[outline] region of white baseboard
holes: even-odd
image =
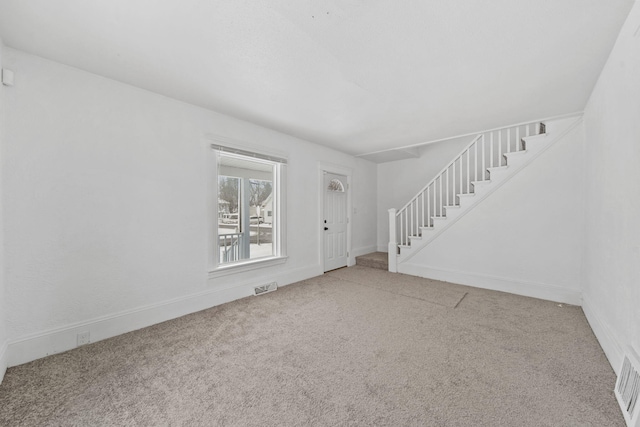
[[[6,347],[4,366],[10,367],[25,363],[50,355],[77,348],[77,333],[90,332],[90,342],[99,341],[219,305],[235,300],[253,295],[253,287],[265,283],[265,277],[261,278],[258,283],[254,277],[250,280],[224,287],[220,287],[158,303],[148,305],[52,329],[11,340]],[[268,277],[268,281],[276,281],[280,287],[322,274],[320,265],[315,266],[286,270],[279,274]]]
[[[623,346],[621,345],[619,340],[613,331],[597,312],[596,305],[592,304],[589,298],[585,295],[582,307],[583,311],[591,328],[614,371],[619,375],[619,371],[622,365],[624,354]]]
[[[547,284],[528,282],[520,280],[487,275],[475,273],[447,270],[431,267],[405,263],[399,263],[397,267],[399,273],[403,273],[422,277],[481,288],[511,293],[531,297],[576,305],[582,305],[581,291],[574,290]]]
[[[378,245],[377,247],[377,251],[379,252],[383,252],[387,253],[388,251],[388,244],[384,245]]]
[[[8,366],[7,359],[7,353],[8,345],[7,340],[0,345],[0,382],[1,384]]]

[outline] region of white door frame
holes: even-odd
[[[328,163],[318,162],[318,191],[319,205],[316,223],[319,237],[318,241],[319,263],[324,273],[324,225],[323,221],[324,215],[324,195],[325,191],[324,184],[324,176],[325,172],[346,176],[347,182],[347,241],[346,246],[348,255],[347,258],[347,266],[355,265],[355,258],[352,253],[352,186],[352,179],[353,169]]]

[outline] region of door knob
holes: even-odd
[[[327,229],[328,231],[328,227],[324,227],[325,232]]]

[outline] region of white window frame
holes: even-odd
[[[251,148],[229,139],[209,136],[207,142],[209,171],[208,178],[209,186],[209,208],[208,223],[209,227],[208,276],[212,278],[285,263],[287,259],[286,250],[286,157],[275,153],[268,153]],[[274,255],[256,259],[249,259],[227,264],[220,264],[218,243],[219,239],[217,219],[218,215],[218,164],[220,153],[227,155],[275,165],[273,181],[273,209],[276,215],[273,223]]]

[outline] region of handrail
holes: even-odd
[[[422,228],[433,228],[438,220],[444,219],[448,208],[457,205],[456,200],[463,195],[472,194],[475,183],[488,180],[487,169],[502,166],[505,162],[505,154],[526,150],[523,138],[544,133],[546,128],[542,122],[529,122],[477,134],[463,149],[399,210],[389,209],[389,270],[395,272],[397,248],[410,246],[413,238],[422,236]]]
[[[432,227],[436,218],[442,218],[446,216],[446,208],[456,204],[456,197],[465,194],[470,194],[473,183],[477,181],[483,181],[487,179],[487,169],[501,166],[504,162],[504,154],[521,151],[525,149],[522,139],[526,137],[544,132],[544,123],[532,122],[525,124],[507,127],[476,135],[467,145],[418,192],[400,209],[390,214],[390,228],[394,224],[398,227],[397,242],[390,241],[390,247],[398,242],[401,246],[410,245],[410,237],[421,236],[421,227]]]
[[[418,199],[420,195],[426,191],[431,185],[433,183],[451,167],[459,158],[481,138],[485,134],[480,134],[475,137],[470,143],[461,150],[459,154],[437,174],[434,177],[428,184],[424,187],[408,202],[401,208],[396,212],[396,217],[400,215],[402,211],[406,209],[412,202]],[[507,128],[503,128],[502,130]]]
[[[221,234],[218,236],[221,241],[219,244],[220,249],[222,250],[220,254],[220,263],[232,262],[237,260],[239,255],[238,250],[240,242],[244,237],[244,232],[238,233],[229,233]],[[226,245],[228,241],[230,244]]]

